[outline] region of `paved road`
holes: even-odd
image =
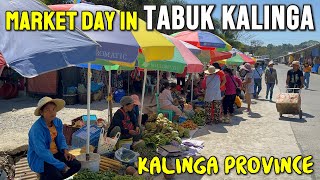
[[[300,120],[296,118],[283,118],[280,120],[289,121],[302,154],[307,155],[313,155],[314,159],[314,166],[315,172],[313,178],[316,179],[320,179],[320,118],[319,120],[320,114],[320,75],[312,74],[311,77],[310,90],[302,90],[302,102],[303,118],[304,119]],[[289,67],[282,65],[276,66],[276,67],[280,74],[279,78],[280,84],[285,82],[285,74],[289,68]],[[283,92],[284,86],[280,88]]]
[[[320,179],[320,139],[319,120],[315,117],[320,117],[320,111],[317,109],[320,104],[320,75],[312,75],[311,80],[311,90],[303,90],[302,95],[304,117],[300,120],[297,115],[285,115],[281,118],[276,110],[276,106],[274,102],[265,101],[265,88],[264,84],[261,96],[258,100],[253,100],[252,113],[245,113],[242,108],[237,115],[233,117],[231,125],[220,124],[205,127],[197,132],[193,138],[203,141],[205,146],[201,153],[201,155],[207,158],[214,155],[218,158],[220,170],[219,174],[212,176],[206,176],[186,175],[178,176],[177,179],[271,179],[294,179]],[[313,155],[314,171],[313,175],[297,175],[296,173],[275,175],[274,172],[266,176],[262,173],[245,175],[237,175],[234,171],[227,175],[223,173],[224,158],[230,155],[237,157],[242,154],[248,157],[254,156],[259,157],[263,156],[268,157],[273,156],[277,158],[300,155]],[[279,78],[279,86],[274,89],[274,101],[279,93],[285,90],[285,85],[286,73],[289,67],[282,65],[278,65],[277,67]]]

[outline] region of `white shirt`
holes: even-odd
[[[248,93],[249,93],[253,94],[254,92],[254,84],[253,73],[251,72],[252,73],[247,73],[245,77],[245,81],[248,81],[248,79],[251,79],[251,83],[247,84],[247,89]]]
[[[214,100],[222,100],[220,86],[220,79],[219,75],[215,74],[213,75],[209,75],[206,79],[206,90],[204,100],[206,102],[212,102]]]

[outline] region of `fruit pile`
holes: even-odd
[[[193,122],[199,126],[203,126],[205,125],[206,117],[205,110],[202,108],[196,108],[195,111],[195,116],[194,114],[192,121],[193,119]]]
[[[191,120],[188,120],[184,122],[179,125],[182,126],[184,128],[188,129],[193,130],[197,129],[198,125],[196,124]]]
[[[147,122],[145,126],[145,130],[143,133],[143,139],[147,145],[152,145],[156,147],[158,146],[165,145],[170,143],[174,140],[180,143],[181,143],[181,138],[185,137],[189,139],[189,129],[186,129],[182,127],[177,124],[170,121],[165,117],[164,118],[163,114],[159,114],[155,122]]]

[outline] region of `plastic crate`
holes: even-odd
[[[87,134],[87,126],[85,126],[83,127],[74,133],[73,132],[72,139],[72,147],[77,148],[81,148],[85,146],[86,146]],[[101,128],[100,128],[95,125],[91,125],[90,128],[90,145],[97,147],[98,145],[100,134]]]
[[[90,115],[90,123],[91,125],[95,124],[95,123],[97,120],[97,116],[95,115]],[[87,125],[87,118],[88,120],[87,115],[83,115],[82,117],[82,121],[83,120],[85,125]]]

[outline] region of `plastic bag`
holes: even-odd
[[[102,154],[104,154],[112,152],[121,134],[119,131],[114,138],[115,139],[105,136],[107,135],[103,132],[105,131],[104,128],[102,128],[100,134],[100,136],[98,146],[97,153]]]
[[[140,154],[135,152],[122,147],[115,152],[115,157],[120,161],[124,163],[132,163],[137,162],[138,155],[139,157],[140,155]]]

